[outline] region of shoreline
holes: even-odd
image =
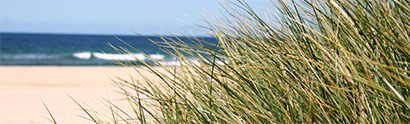
[[[130,67],[116,66],[0,66],[0,85],[6,85],[4,84],[12,85],[16,85],[35,84],[39,85],[46,84],[79,84],[83,83],[88,84],[100,84],[111,80],[108,80],[114,75],[126,75],[124,73],[129,73]],[[136,68],[141,68],[140,66]]]

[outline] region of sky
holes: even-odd
[[[14,32],[37,33],[54,33],[77,34],[133,34],[132,31],[144,34],[150,34],[154,33],[163,35],[168,34],[168,31],[173,32],[179,32],[194,35],[201,35],[200,31],[191,24],[203,24],[202,18],[209,12],[217,15],[221,15],[220,13],[222,8],[217,0],[0,0],[0,32]],[[266,8],[266,0],[250,0],[247,2],[257,9]]]

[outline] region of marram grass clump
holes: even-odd
[[[219,41],[216,45],[193,37],[189,37],[194,43],[187,44],[180,40],[164,38],[163,42],[157,42],[166,51],[180,60],[180,66],[163,66],[164,71],[158,71],[158,68],[145,64],[148,70],[157,76],[157,80],[146,78],[136,79],[130,82],[124,80],[116,82],[133,107],[133,113],[127,113],[122,109],[113,107],[112,116],[113,122],[124,123],[280,123],[410,123],[410,0],[283,0],[271,1],[273,13],[267,17],[258,15],[244,0],[225,3],[226,16],[207,22],[208,26],[201,26]],[[194,62],[186,56],[194,57],[200,62]],[[127,53],[127,49],[117,49],[121,52]],[[97,123],[103,123],[98,120],[92,119]],[[98,115],[90,114],[91,118]]]

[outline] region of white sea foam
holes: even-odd
[[[147,58],[142,54],[118,54],[102,53],[94,52],[92,55],[97,58],[99,59],[108,60],[121,60],[136,61],[137,59],[141,60],[145,60]]]
[[[164,55],[158,54],[151,54],[149,56],[153,59],[158,60],[162,60],[166,57]]]
[[[52,59],[60,57],[57,55],[41,54],[5,54],[1,55],[0,53],[0,58],[5,59]]]
[[[90,59],[92,56],[91,52],[77,52],[79,53],[74,53],[73,56],[80,59]]]
[[[172,61],[160,61],[159,64],[165,66],[181,66],[181,64],[184,65],[194,65],[199,66],[200,64],[200,62],[199,61],[194,59],[189,59],[191,60],[184,61],[180,62],[182,61],[174,61],[176,60]]]
[[[198,60],[194,59],[189,59],[191,60],[182,61],[184,62],[173,60],[175,61],[160,61],[159,64],[165,66],[181,66],[181,64],[186,65],[193,65],[200,66],[200,62]],[[226,65],[224,64],[229,62],[228,61],[222,62],[224,61],[217,61],[219,60],[215,61],[216,64],[221,65]]]

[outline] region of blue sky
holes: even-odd
[[[163,28],[167,28],[172,32],[181,32],[195,35],[199,34],[190,23],[201,24],[201,15],[205,15],[206,12],[211,12],[219,15],[220,6],[216,0],[0,0],[0,32],[19,32],[42,33],[100,34],[132,34],[128,29],[144,34],[149,34],[149,32],[153,32],[161,34],[168,34]],[[250,4],[259,9],[265,7],[267,2],[264,0],[249,0]]]

